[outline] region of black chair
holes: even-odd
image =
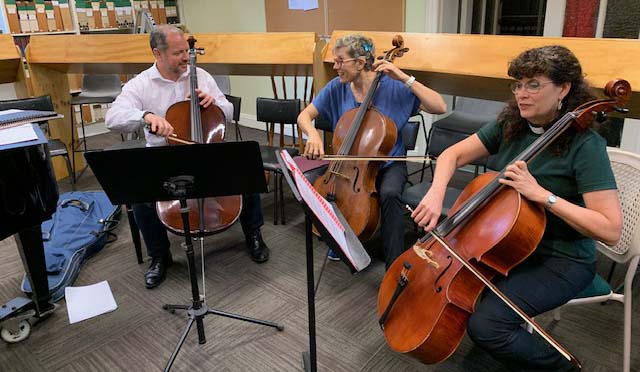
[[[470,136],[479,130],[482,126],[491,121],[496,119],[498,113],[504,108],[505,104],[502,102],[484,100],[465,97],[456,97],[454,103],[454,109],[450,115],[433,123],[430,130],[427,150],[427,154],[430,158],[435,159],[448,147]],[[475,176],[478,175],[480,167],[486,168],[486,159],[480,159],[470,164],[475,166]],[[433,161],[430,161],[430,167],[433,177]],[[432,137],[435,134],[437,141],[432,141]]]
[[[296,146],[297,126],[297,118],[300,112],[300,107],[301,103],[300,99],[275,99],[258,97],[256,101],[256,109],[257,121],[265,122],[267,133],[268,146],[273,146],[273,138],[275,135],[275,124],[280,123],[280,134],[279,147],[282,148],[286,145],[284,140],[285,134],[285,125],[292,125],[293,148]],[[300,145],[302,145],[302,138],[300,138]]]
[[[403,128],[401,134],[406,151],[410,151],[414,150],[416,145],[421,123],[417,121],[408,121]]]
[[[235,137],[236,141],[242,141],[242,137],[239,126],[240,113],[241,103],[241,97],[238,97],[227,94],[224,94],[227,100],[232,103],[234,109],[233,112],[233,117],[232,119],[235,125]]]
[[[50,95],[48,95],[31,98],[20,99],[0,101],[0,110],[14,109],[29,110],[55,111]],[[72,190],[75,191],[75,176],[73,172],[69,155],[66,145],[59,139],[49,139],[48,143],[50,156],[53,157],[58,156],[62,156],[66,163]],[[48,135],[50,134],[47,121],[38,123],[45,133]]]
[[[274,184],[273,188],[274,192],[274,225],[278,225],[278,214],[280,214],[280,222],[283,226],[286,223],[284,206],[285,206],[284,200],[283,183],[283,174],[282,170],[279,166],[275,153],[275,152],[281,148],[270,146],[260,146],[260,147],[264,170],[274,174],[273,180]],[[284,148],[284,150],[288,152],[291,157],[297,156],[299,152],[297,148]]]
[[[469,134],[451,130],[449,125],[441,126],[436,126],[437,121],[433,126],[429,133],[429,137],[427,153],[430,157],[437,157],[447,148],[452,145],[469,136]],[[403,202],[413,208],[417,206],[431,186],[431,181],[423,181],[415,185],[411,185],[405,189],[401,198]],[[462,190],[452,187],[447,187],[445,194],[445,199],[443,203],[442,216],[445,217]],[[432,171],[433,173],[433,166],[431,162]],[[476,165],[476,173],[478,165]]]
[[[80,93],[71,97],[70,102],[71,124],[71,144],[73,153],[80,152],[87,152],[86,136],[82,109],[80,109],[80,121],[82,133],[82,139],[78,138],[77,146],[74,139],[77,134],[77,129],[75,121],[74,106],[79,105],[105,104],[112,103],[121,92],[121,82],[118,74],[99,74],[95,75],[83,75],[82,89]],[[75,157],[74,155],[72,165],[75,178],[76,172]],[[82,174],[82,172],[86,169],[86,165],[77,177],[78,179]],[[79,149],[82,142],[82,150]]]
[[[423,154],[425,158],[421,167],[418,169],[409,173],[408,175],[409,177],[415,174],[420,173],[420,182],[424,181],[424,173],[426,168],[430,166],[426,158],[428,155],[428,146],[429,139],[425,121],[424,117],[422,113],[418,113],[409,119],[419,118],[419,121],[415,120],[409,120],[409,122],[417,123],[419,124],[418,131],[415,135],[415,139],[411,147],[404,146],[407,148],[407,151],[414,150],[417,143],[417,138],[421,127],[423,135],[424,136],[425,150]],[[406,145],[406,138],[405,143]]]
[[[265,122],[267,126],[267,136],[270,145],[260,146],[264,170],[274,174],[273,180],[274,202],[274,225],[278,225],[279,220],[282,225],[286,224],[284,205],[283,179],[283,174],[275,155],[276,150],[283,148],[293,157],[299,154],[298,148],[284,147],[284,124],[297,124],[297,117],[300,111],[300,99],[276,99],[262,98],[258,97],[256,103],[256,109],[257,120]],[[280,147],[273,146],[273,131],[275,123],[281,123]],[[294,145],[295,143],[295,129],[294,131]]]
[[[460,112],[455,112],[445,118],[434,122],[429,132],[429,140],[427,148],[427,156],[430,156],[429,165],[433,177],[434,160],[449,147],[458,142],[472,135],[485,124],[496,117],[486,117]],[[479,172],[479,168],[486,166],[486,159],[480,159],[470,164],[475,166],[475,175],[477,176]]]

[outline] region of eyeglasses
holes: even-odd
[[[338,68],[342,67],[342,65],[346,62],[357,60],[357,58],[348,58],[350,59],[338,60],[334,59],[334,65]]]
[[[553,83],[552,81],[542,83],[534,79],[523,83],[519,81],[515,81],[510,84],[510,88],[513,94],[524,88],[527,92],[531,94],[537,94],[543,86]]]

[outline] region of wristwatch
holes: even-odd
[[[149,111],[145,111],[142,116],[142,120],[144,123],[144,119],[147,114],[154,114],[153,112]]]
[[[557,201],[557,196],[553,194],[550,194],[547,199],[547,201],[545,207],[546,208],[548,209],[552,207]]]

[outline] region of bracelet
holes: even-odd
[[[408,88],[410,88],[415,81],[416,80],[414,76],[410,76],[408,80],[404,82],[404,85]]]

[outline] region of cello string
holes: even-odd
[[[489,198],[503,188],[503,185],[499,183],[499,179],[504,177],[505,168],[491,181],[465,202],[456,212],[449,216],[439,223],[436,229],[440,235],[446,236],[456,227],[468,219],[474,213],[488,202]],[[509,164],[513,164],[515,161],[522,160],[528,163],[532,160],[550,143],[567,129],[570,125],[575,116],[571,111],[564,115],[533,143],[514,158]],[[429,235],[420,238],[421,244],[429,239]]]
[[[382,72],[378,72],[375,77],[360,106],[353,121],[350,126],[346,136],[339,150],[337,155],[348,155],[352,148],[354,142],[367,111],[372,102],[373,97],[378,86],[383,73]],[[337,173],[340,169],[342,163],[334,163],[331,169]],[[357,126],[353,124],[357,122]]]
[[[451,254],[480,280],[499,298],[540,335],[564,357],[569,361],[573,362],[575,358],[573,356],[554,340],[550,338],[545,331],[541,328],[525,313],[518,306],[514,304],[490,281],[474,267],[470,264],[443,240],[435,231],[432,230],[428,232]]]
[[[605,93],[615,100],[600,100],[594,101],[584,104],[574,111],[566,114],[547,131],[551,133],[545,133],[546,142],[536,141],[518,156],[515,160],[523,160],[529,162],[551,142],[565,130],[567,122],[574,121],[578,124],[579,129],[585,129],[589,123],[584,117],[588,114],[594,114],[596,115],[613,110],[622,111],[618,106],[624,105],[628,99],[630,88],[627,81],[621,81],[609,82],[605,88]],[[463,258],[444,241],[439,234],[441,224],[439,224],[437,230],[433,230],[429,232],[434,239],[439,243],[465,267],[469,270],[480,280],[496,295],[553,347],[562,355],[577,367],[581,368],[580,362],[570,353],[554,340],[519,308],[514,304],[480,272]],[[429,239],[421,238],[418,242],[424,242]],[[406,204],[407,209],[412,212],[414,211]]]
[[[550,344],[568,360],[573,361],[573,356],[560,345],[553,340],[525,313],[516,305],[511,302],[494,284],[475,268],[471,265],[452,248],[433,230],[428,233],[460,262],[480,280],[497,296],[519,316],[528,324]],[[413,209],[409,205],[405,205],[406,209],[413,213]]]

